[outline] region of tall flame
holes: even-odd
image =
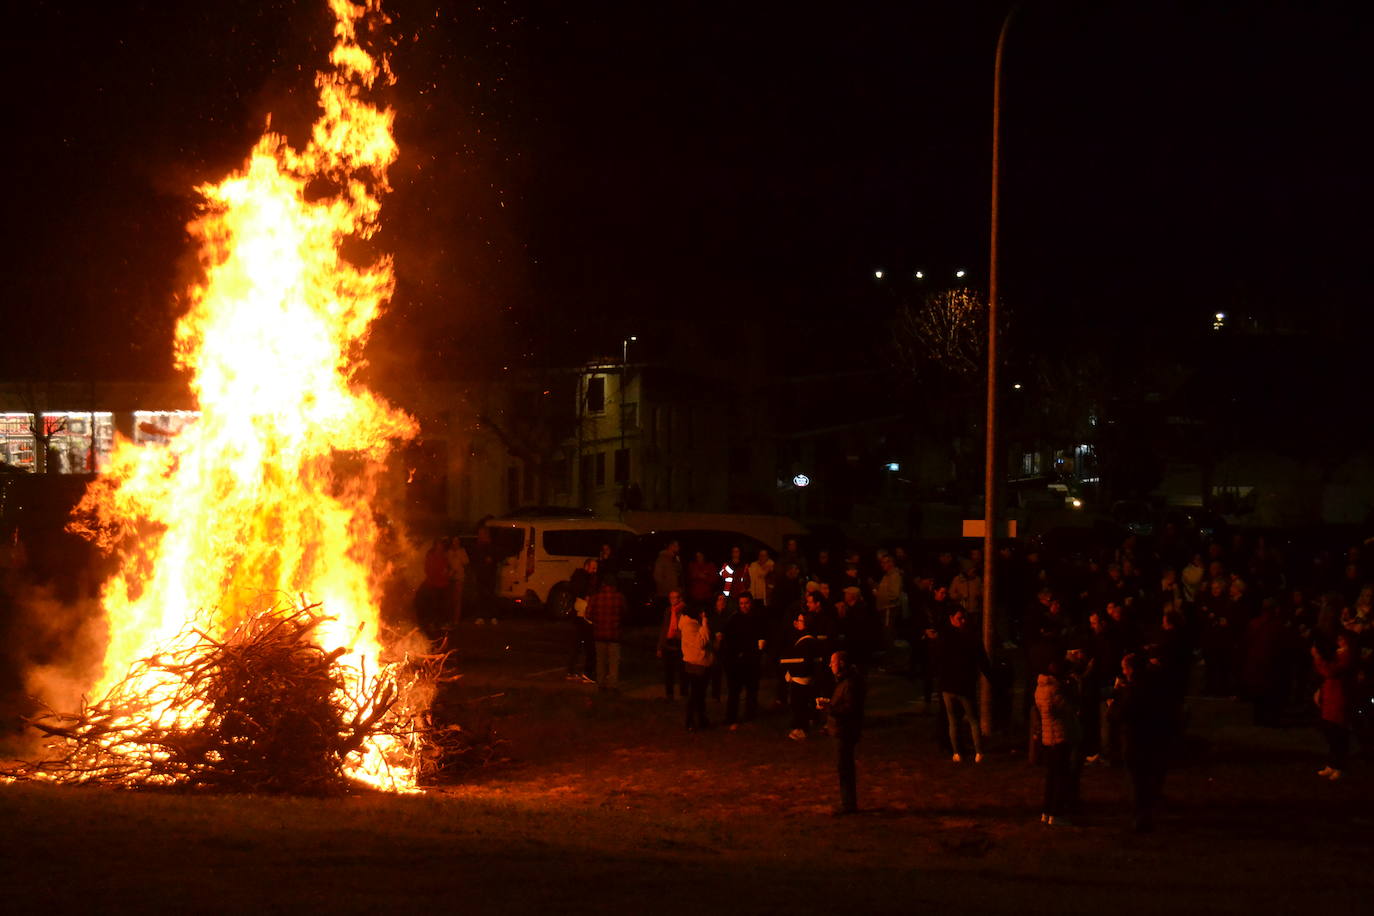
[[[378,655],[379,531],[372,507],[385,455],[396,441],[414,435],[415,421],[365,389],[356,378],[369,327],[394,291],[391,259],[360,267],[343,258],[341,247],[375,233],[388,168],[398,154],[391,132],[393,113],[362,100],[363,92],[391,74],[359,45],[357,29],[366,16],[380,15],[379,0],[328,0],[336,20],[331,69],[317,75],[321,113],[303,150],[296,151],[279,134],[265,133],[240,171],[202,188],[201,214],[189,227],[200,246],[204,280],[189,291],[190,308],[176,327],[176,362],[190,373],[202,417],[164,448],[142,448],[120,441],[105,477],[87,495],[85,507],[123,537],[119,568],[102,591],[110,638],[97,695],[124,676],[127,666],[185,630],[193,614],[209,615],[217,633],[227,632],[244,613],[303,596],[336,618],[322,637],[350,650],[355,668],[376,667]],[[354,775],[380,782],[382,765],[376,759],[362,761]]]

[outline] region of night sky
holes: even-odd
[[[853,4],[565,3],[442,3],[394,0],[391,60],[400,81],[384,97],[396,110],[400,154],[378,244],[397,255],[398,299],[377,328],[372,355],[378,365],[427,373],[514,359],[577,361],[650,318],[729,318],[764,328],[810,316],[879,323],[890,304],[915,295],[914,269],[938,279],[963,266],[979,284],[986,276],[991,77],[994,42],[1008,4],[975,2]],[[1371,294],[1368,118],[1374,38],[1366,3],[1061,2],[1024,3],[1009,37],[1005,92],[1003,294],[1022,338],[1173,331],[1205,324],[1213,310],[1246,311],[1333,328],[1362,319]],[[322,1],[81,4],[33,1],[7,13],[8,187],[0,376],[135,378],[167,375],[176,298],[194,262],[184,231],[198,181],[216,180],[244,159],[268,117],[296,138],[313,116],[313,77],[331,42]]]

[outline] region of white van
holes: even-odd
[[[807,527],[789,517],[776,515],[666,511],[632,511],[625,513],[624,521],[642,533],[661,531],[715,531],[742,534],[761,542],[776,554],[783,549],[788,538],[805,536],[810,533]]]
[[[624,544],[637,535],[632,527],[617,521],[593,518],[524,517],[488,519],[486,524],[501,561],[496,596],[523,605],[546,606],[552,614],[562,614],[571,600],[567,591],[569,577],[588,559],[597,557],[603,544],[610,544],[616,555],[620,555]]]

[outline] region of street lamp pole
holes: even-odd
[[[626,427],[625,423],[626,393],[628,382],[628,342],[637,341],[637,336],[622,337],[622,357],[621,376],[619,387],[620,416],[619,420],[620,434],[620,453],[624,453],[626,446]],[[627,474],[626,479],[621,481],[620,509],[622,519],[626,508],[626,496],[629,486],[629,478]]]
[[[995,644],[995,542],[998,471],[996,432],[997,405],[998,252],[1001,101],[1002,72],[1005,41],[1018,4],[1007,13],[1000,30],[995,53],[992,117],[990,219],[986,388],[983,583],[983,643],[990,658]],[[980,683],[980,728],[985,735],[992,731],[992,699],[991,684],[985,676]]]

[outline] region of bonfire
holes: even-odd
[[[386,61],[365,51],[359,35],[386,21],[377,1],[328,0],[336,21],[329,68],[316,75],[321,113],[300,150],[269,129],[237,172],[199,188],[200,212],[188,229],[199,245],[202,278],[188,290],[176,334],[176,358],[199,405],[199,419],[161,447],[118,441],[108,467],[89,490],[72,525],[118,560],[100,595],[109,637],[103,665],[84,708],[67,714],[49,711],[33,723],[51,739],[50,757],[27,768],[26,775],[68,781],[315,792],[347,779],[397,791],[409,791],[454,741],[428,727],[423,708],[442,665],[432,653],[384,658],[379,613],[382,586],[392,571],[380,522],[390,452],[417,432],[414,420],[369,390],[361,381],[362,347],[395,286],[391,261],[370,248],[397,148],[391,133],[393,113],[366,100],[376,83],[392,79]],[[263,595],[300,595],[300,600],[264,608]]]

